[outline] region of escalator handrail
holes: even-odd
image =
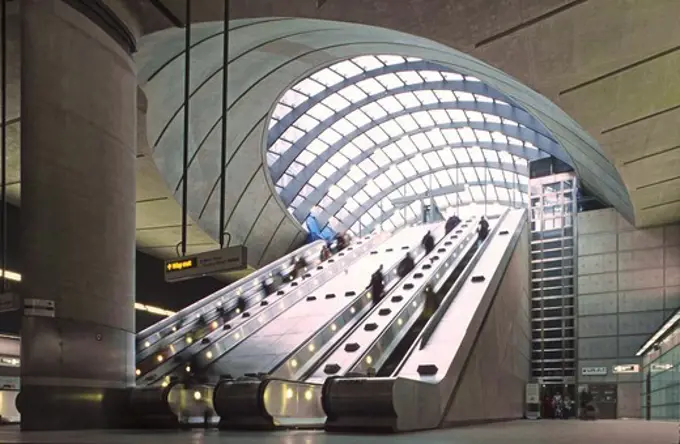
[[[416,340],[413,346],[405,356],[398,368],[398,370],[416,345],[421,349],[425,348],[444,315],[447,311],[458,292],[465,283],[479,261],[487,247],[491,238],[496,236],[503,222],[511,210],[506,210],[500,217],[491,231],[470,260],[456,281],[449,290],[439,306],[433,315],[429,320]]]

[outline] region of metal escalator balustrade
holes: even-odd
[[[158,382],[162,385],[167,385],[174,379],[181,379],[190,373],[200,372],[246,339],[300,301],[308,294],[335,276],[360,257],[366,254],[378,244],[384,241],[390,235],[383,233],[356,242],[325,262],[315,267],[306,274],[306,278],[298,285],[290,288],[287,293],[278,292],[247,309],[237,318],[226,323],[223,327],[212,332],[200,342],[195,342],[188,348],[183,351],[178,358],[160,365],[153,378],[153,382]],[[221,375],[212,375],[212,380],[217,378]],[[191,359],[192,363],[188,364]]]
[[[327,417],[325,429],[329,431],[375,430],[397,432],[433,429],[440,426],[453,397],[453,390],[462,374],[465,363],[474,346],[478,334],[512,256],[520,236],[526,225],[526,210],[514,210],[505,214],[444,298],[440,308],[425,326],[392,377],[374,378],[328,378],[323,387],[322,403]]]
[[[212,321],[218,308],[229,301],[243,294],[259,293],[261,289],[261,281],[282,272],[290,271],[290,258],[304,256],[309,264],[317,262],[324,244],[322,240],[305,246],[254,272],[247,277],[229,285],[185,308],[175,314],[160,321],[137,334],[136,342],[137,346],[137,356],[136,361],[138,362],[156,353],[159,348],[167,347],[180,336],[184,336],[194,328],[202,315],[207,316],[208,323]]]

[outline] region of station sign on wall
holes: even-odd
[[[581,375],[584,376],[606,376],[608,373],[608,368],[606,367],[582,367],[581,370]]]

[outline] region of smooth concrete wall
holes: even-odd
[[[526,384],[530,377],[531,342],[530,303],[529,278],[530,274],[529,249],[529,225],[526,224],[497,291],[471,355],[466,365],[450,409],[446,416],[446,422],[451,425],[487,421],[521,418],[524,414],[524,397]]]
[[[578,272],[577,295],[578,383],[618,383],[618,417],[640,417],[640,388],[641,374],[613,374],[613,366],[623,364],[640,364],[639,359],[635,357],[636,351],[646,340],[680,304],[680,225],[637,230],[626,221],[613,209],[605,209],[578,214]],[[582,376],[582,367],[604,367],[608,369],[606,376]]]

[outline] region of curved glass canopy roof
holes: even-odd
[[[273,110],[269,126],[267,150],[267,161],[276,190],[291,214],[301,223],[312,213],[322,226],[328,224],[336,230],[350,230],[357,234],[379,226],[389,230],[411,222],[420,214],[421,200],[396,208],[394,199],[419,195],[432,190],[438,208],[459,211],[465,205],[524,206],[527,202],[529,161],[553,155],[569,163],[569,158],[543,125],[505,96],[471,76],[460,75],[436,64],[419,59],[385,55],[359,57],[326,67],[294,85],[280,99]]]

